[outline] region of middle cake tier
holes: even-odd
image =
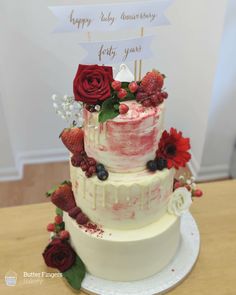
[[[106,227],[117,229],[131,229],[143,227],[157,220],[163,216],[167,209],[167,204],[173,190],[173,184],[175,169],[159,171],[151,173],[146,170],[130,173],[109,173],[109,177],[105,182],[101,181],[95,176],[88,178],[85,176],[83,171],[79,168],[74,167],[70,164],[71,179],[73,187],[76,203],[89,218],[93,222]]]

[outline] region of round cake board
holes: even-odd
[[[197,225],[193,217],[189,211],[181,216],[181,241],[177,253],[170,263],[160,272],[148,278],[142,280],[129,282],[119,282],[106,280],[95,277],[88,273],[86,275],[82,285],[82,290],[88,294],[111,295],[145,295],[164,294],[182,282],[191,271],[198,258],[200,247],[200,237]]]

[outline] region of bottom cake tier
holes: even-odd
[[[180,218],[167,213],[159,220],[149,225],[138,229],[128,230],[121,230],[105,228],[99,228],[93,224],[86,226],[79,226],[66,212],[64,215],[65,228],[70,232],[70,238],[72,246],[83,261],[86,267],[87,271],[93,275],[104,279],[116,281],[131,281],[143,279],[152,275],[158,272],[167,265],[174,256],[178,248],[180,240]]]

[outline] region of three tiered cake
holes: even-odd
[[[63,183],[48,193],[53,203],[57,206],[55,222],[48,225],[48,230],[52,232],[52,240],[45,250],[43,256],[47,265],[58,268],[73,287],[78,289],[86,271],[98,277],[114,281],[130,281],[143,279],[160,271],[169,263],[176,253],[181,240],[180,227],[180,215],[188,209],[194,197],[200,197],[202,193],[191,179],[175,179],[176,168],[184,167],[190,159],[189,151],[190,147],[189,139],[183,137],[182,133],[173,128],[169,132],[164,129],[165,100],[168,96],[163,87],[165,76],[154,70],[147,73],[141,81],[135,81],[125,65],[114,81],[111,67],[92,65],[80,65],[74,80],[74,99],[81,104],[84,122],[82,126],[69,128],[62,131],[61,138],[71,154],[70,173],[72,181]],[[72,269],[74,274],[78,269],[78,283],[72,276]]]

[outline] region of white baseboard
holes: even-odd
[[[10,181],[19,180],[23,178],[23,168],[25,164],[49,163],[53,162],[57,162],[68,161],[69,157],[68,155],[68,151],[64,149],[52,149],[46,150],[30,151],[18,154],[16,160],[16,167],[4,168],[0,168],[0,182],[5,181]],[[197,181],[204,181],[220,179],[229,177],[229,165],[217,165],[201,167],[201,166],[198,162],[192,153],[192,158],[188,165],[193,175]]]
[[[196,181],[207,181],[220,179],[224,178],[228,178],[230,173],[230,169],[229,165],[219,165],[203,166],[197,161],[195,156],[194,156],[192,152],[192,157],[190,162],[189,163],[189,168],[193,175],[196,179]]]
[[[69,158],[68,151],[64,149],[49,149],[51,150],[46,150],[30,151],[22,153],[19,153],[16,158],[16,165],[15,167],[7,168],[0,168],[0,181],[10,181],[19,180],[23,178],[23,168],[25,164],[31,164],[46,163],[57,162],[68,161]]]
[[[210,166],[202,166],[197,176],[197,181],[207,181],[220,179],[227,178],[230,176],[230,167],[227,165],[214,165]]]

